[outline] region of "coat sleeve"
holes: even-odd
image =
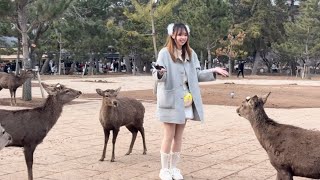
[[[213,73],[212,71],[207,69],[208,70],[201,70],[200,64],[196,53],[193,50],[192,59],[192,60],[195,66],[197,73],[199,83],[200,82],[211,81],[215,80],[214,75],[213,77]]]
[[[157,70],[154,68],[153,67],[152,74],[153,78],[157,81],[155,82],[162,82],[166,81],[166,73],[165,73],[162,75],[159,74],[158,70]],[[165,51],[165,49],[163,49],[159,52],[158,57],[156,63],[157,65],[164,66],[166,69],[165,60],[166,56]]]

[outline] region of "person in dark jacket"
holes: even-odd
[[[238,78],[241,72],[243,79],[244,77],[244,64],[247,62],[245,61],[240,58],[238,60],[238,72],[237,76]]]

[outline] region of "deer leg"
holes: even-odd
[[[104,161],[105,156],[106,152],[107,144],[109,139],[110,131],[109,129],[104,129],[104,133],[105,137],[104,146],[102,155],[99,161]]]
[[[119,129],[113,129],[113,134],[112,145],[113,145],[112,149],[112,153],[111,162],[114,162],[115,160],[115,152],[114,154],[115,149],[115,145],[117,136],[119,132]]]
[[[124,155],[129,155],[132,151],[132,149],[134,145],[137,135],[138,129],[131,125],[127,125],[129,126],[126,126],[128,130],[132,133],[132,138],[129,149],[127,153]]]
[[[32,170],[33,162],[33,156],[36,146],[37,145],[31,145],[27,146],[24,146],[24,150],[25,160],[27,165],[28,175],[28,180],[33,180],[33,174]]]
[[[10,105],[13,106],[13,90],[11,89],[9,89],[10,93]]]
[[[18,104],[16,102],[16,90],[18,89],[14,89],[13,92],[14,101],[14,105]]]
[[[289,171],[285,170],[277,170],[277,180],[293,180],[293,176],[292,175]]]
[[[143,150],[144,148],[143,152],[144,156],[145,155],[147,151],[145,139],[144,127],[142,127],[138,128],[138,129],[141,134],[143,142]]]

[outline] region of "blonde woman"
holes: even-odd
[[[163,123],[163,138],[160,150],[161,158],[161,168],[159,176],[162,180],[183,179],[183,176],[177,166],[180,159],[180,155],[182,142],[182,136],[187,120],[203,121],[203,110],[200,89],[198,82],[205,81],[210,81],[214,80],[213,73],[217,73],[227,77],[229,73],[220,67],[205,70],[201,70],[197,54],[190,48],[189,41],[190,30],[188,26],[182,23],[175,23],[168,26],[168,33],[167,42],[164,48],[160,50],[156,64],[157,64],[157,68],[153,69],[153,76],[156,80],[158,82],[156,87],[157,101],[157,116],[159,121]]]

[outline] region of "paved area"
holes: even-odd
[[[110,140],[107,149],[106,158],[104,162],[99,161],[102,151],[104,138],[103,131],[98,119],[101,101],[97,99],[84,100],[78,99],[83,102],[65,106],[62,114],[57,123],[36,150],[34,156],[34,178],[41,180],[67,180],[90,179],[94,180],[151,179],[159,179],[158,174],[160,167],[159,149],[162,135],[160,123],[155,120],[155,104],[151,102],[143,102],[146,109],[145,120],[146,141],[148,150],[147,155],[142,155],[143,150],[141,136],[138,135],[132,154],[128,156],[124,155],[128,151],[131,135],[126,128],[121,128],[116,145],[116,162],[111,163],[111,145]],[[214,180],[222,179],[227,180],[274,180],[276,172],[270,164],[267,155],[258,142],[248,121],[238,116],[235,111],[236,107],[205,105],[205,124],[189,121],[185,130],[184,141],[180,166],[186,180],[192,179],[203,180],[207,179]],[[122,90],[151,89],[153,84],[152,78],[148,76],[137,76],[133,77],[99,78],[47,80],[46,83],[60,83],[88,93],[94,93],[96,88],[104,89],[122,87]],[[320,129],[319,119],[320,115],[320,109],[311,108],[307,109],[265,109],[270,117],[280,122],[291,124],[310,129]],[[27,179],[27,173],[22,148],[6,148],[0,151],[0,180],[16,180]],[[248,80],[230,80],[236,83],[251,84],[267,83],[280,84],[296,83],[300,85],[311,85],[320,86],[319,82],[314,81]],[[113,83],[98,83],[86,82],[86,80],[96,80],[99,79],[106,80]],[[39,88],[33,88],[33,97],[42,97]],[[0,97],[9,97],[9,91],[4,89],[0,93]],[[21,87],[16,95],[21,98]],[[222,83],[229,80],[219,81],[208,83]],[[1,106],[0,108],[13,109],[12,107]],[[301,180],[306,178],[294,178]]]

